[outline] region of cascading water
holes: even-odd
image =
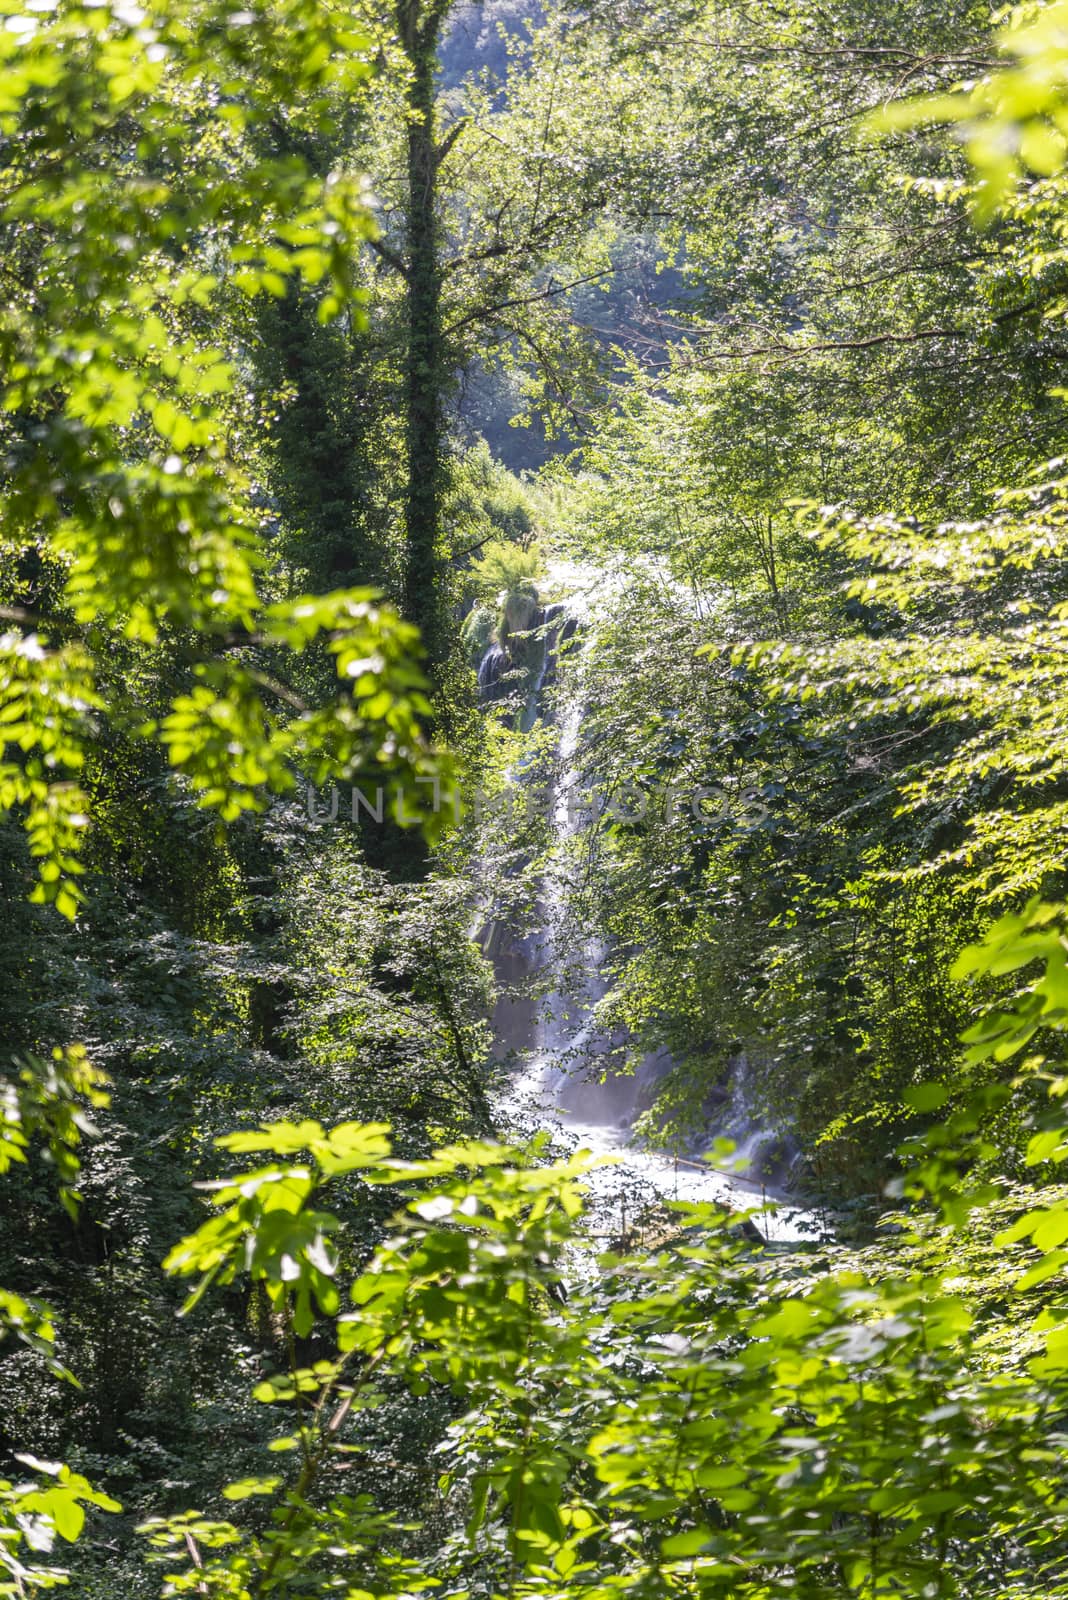
[[[488,647],[479,664],[477,677],[480,694],[486,699],[498,683],[503,671],[507,669],[509,657],[499,644],[494,643]]]
[[[597,1007],[608,991],[608,949],[594,936],[582,938],[577,949],[568,946],[571,848],[580,824],[580,776],[575,765],[582,725],[582,699],[574,682],[559,718],[556,775],[549,797],[553,844],[539,897],[541,932],[516,939],[498,925],[488,943],[505,997],[495,1015],[495,1032],[500,1055],[518,1061],[500,1105],[501,1119],[524,1132],[547,1127],[576,1147],[618,1159],[591,1177],[594,1205],[614,1215],[655,1199],[726,1202],[738,1210],[760,1210],[756,1225],[767,1239],[795,1239],[806,1235],[805,1213],[778,1205],[765,1210],[762,1185],[709,1165],[690,1152],[677,1157],[634,1143],[632,1127],[657,1078],[671,1067],[664,1058],[649,1058],[635,1073],[619,1071],[620,1045],[598,1022]],[[744,1056],[735,1074],[735,1089],[718,1131],[736,1143],[738,1158],[751,1155],[774,1137],[752,1125],[746,1104]],[[558,985],[543,1004],[513,998],[516,985],[552,972]],[[480,667],[479,681],[495,684],[507,666],[507,654],[491,644]],[[548,638],[531,699],[535,703],[544,683],[554,677],[557,636]],[[562,607],[552,609],[559,626]]]

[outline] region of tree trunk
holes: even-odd
[[[435,134],[435,75],[440,31],[452,0],[398,0],[396,11],[400,37],[412,70],[407,97],[409,116],[407,131],[407,344],[405,364],[405,402],[407,446],[405,615],[421,628],[431,673],[443,658],[445,644],[441,613],[438,572],[444,468],[445,427],[443,397],[446,378],[441,315],[442,274],[437,207],[437,176],[440,163]]]

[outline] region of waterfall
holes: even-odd
[[[798,1148],[794,1140],[768,1128],[760,1115],[752,1082],[752,1069],[747,1052],[743,1050],[733,1059],[728,1095],[720,1121],[719,1132],[735,1144],[735,1161],[744,1165],[744,1171],[751,1182],[766,1183],[770,1186],[785,1181],[798,1162]]]
[[[626,1210],[628,1193],[634,1217],[635,1193],[651,1199],[726,1202],[738,1210],[761,1209],[764,1197],[760,1182],[713,1168],[693,1150],[672,1154],[643,1147],[634,1141],[633,1124],[656,1079],[671,1068],[664,1055],[648,1058],[636,1074],[619,1070],[623,1041],[607,1033],[598,1021],[597,1006],[609,991],[610,951],[596,934],[575,935],[570,914],[569,867],[580,822],[578,756],[582,723],[581,660],[568,672],[568,694],[558,711],[556,773],[549,795],[552,847],[542,879],[538,907],[540,930],[520,936],[498,923],[483,940],[505,993],[493,1021],[500,1055],[519,1059],[500,1101],[501,1120],[525,1135],[545,1127],[576,1147],[619,1157],[618,1164],[599,1171],[592,1180],[595,1204]],[[755,1154],[774,1137],[753,1126],[746,1100],[746,1076],[744,1066],[734,1074],[734,1090],[720,1132],[736,1141],[739,1156]],[[762,1211],[756,1223],[765,1238],[797,1238],[805,1233],[804,1214],[795,1208]],[[552,973],[557,985],[542,1005],[507,992]],[[547,643],[534,698],[555,673],[555,652]],[[488,664],[497,646],[490,646],[482,662],[488,676],[499,668]]]
[[[483,699],[491,698],[503,673],[510,664],[507,652],[498,644],[493,642],[486,650],[479,664],[477,677],[480,695]]]

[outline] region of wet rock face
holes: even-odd
[[[532,586],[529,590],[519,589],[510,592],[505,599],[501,627],[502,643],[516,635],[528,632],[539,626],[544,613],[538,602]]]
[[[486,702],[500,701],[508,691],[515,692],[521,685],[514,675],[508,683],[501,681],[510,675],[523,673],[527,676],[526,693],[536,695],[555,680],[557,657],[562,646],[575,635],[578,623],[563,602],[541,607],[526,594],[511,595],[506,605],[499,636],[488,642],[477,667],[480,698]]]

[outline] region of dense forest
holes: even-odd
[[[245,1600],[661,1600],[1054,1600],[1068,1583],[1068,528],[1068,0],[1014,6],[914,0],[248,0],[2,0],[0,119],[0,1595]]]

